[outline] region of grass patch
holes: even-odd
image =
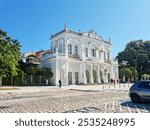
[[[3,90],[19,90],[19,88],[11,87],[0,87],[0,91]]]

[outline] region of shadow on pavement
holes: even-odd
[[[0,106],[0,109],[4,109],[9,108],[12,106]]]
[[[130,101],[125,101],[123,102],[119,105],[126,107],[127,107],[131,108],[136,109],[134,108],[142,110],[146,110],[150,112],[150,102],[149,101],[145,101],[140,103],[134,103]]]
[[[64,112],[65,113],[88,113],[93,112],[99,110],[98,108],[94,107],[83,107],[83,108],[71,110]]]

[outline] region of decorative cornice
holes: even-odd
[[[109,41],[107,41],[101,38],[101,39],[96,38],[92,37],[89,35],[85,36],[87,35],[84,35],[84,33],[72,31],[72,30],[67,29],[66,25],[65,28],[61,31],[53,35],[51,35],[50,39],[51,39],[63,33],[69,33],[74,34],[80,36],[88,37],[96,40],[105,42],[106,43],[111,45],[111,42]]]

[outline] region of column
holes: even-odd
[[[109,73],[105,72],[105,83],[108,83],[108,74]]]
[[[102,63],[102,60],[103,56],[102,58],[103,53],[101,51],[100,53],[100,60]]]
[[[68,85],[68,62],[66,60],[65,67],[65,83],[66,81],[65,85]]]
[[[105,52],[104,47],[104,42],[103,44],[102,50],[103,48],[103,50],[101,54],[102,54],[101,57],[102,55],[101,59],[103,60],[100,61],[104,62],[104,50]]]
[[[113,66],[111,66],[111,78],[114,79],[115,79],[115,74]]]
[[[102,77],[104,83],[105,81],[105,72],[103,70]]]
[[[112,64],[111,66],[111,77],[109,78],[114,79],[115,79],[115,72]]]
[[[87,83],[86,72],[86,64],[84,64],[83,68],[82,72],[83,70],[83,83]]]
[[[107,83],[107,69],[105,67],[104,72],[104,82]]]
[[[67,38],[68,40],[67,35],[64,35],[64,39],[65,49],[65,53],[67,59],[68,57],[68,42]]]
[[[98,68],[97,71],[98,69],[97,74],[97,83],[98,83],[102,82],[100,80],[100,72],[99,65],[96,67]]]
[[[82,37],[80,40],[79,38],[80,45],[80,49],[79,47],[80,53],[80,59],[84,60],[84,55],[85,49],[84,51],[85,46],[84,48]]]
[[[115,72],[117,76],[116,78],[119,80],[119,76],[118,72],[119,74],[118,70],[118,66],[116,66],[116,72]]]
[[[90,83],[93,83],[93,65],[91,63],[90,68]]]
[[[68,44],[66,42],[65,46],[65,50],[66,58],[68,58]]]
[[[56,64],[54,74],[55,78],[54,76],[55,81],[55,85],[58,86],[60,84],[58,82],[60,78],[59,67],[60,69],[58,62],[58,60],[56,60],[55,63]]]
[[[72,45],[72,54],[73,56],[75,52],[73,51],[75,51],[74,48],[74,44],[70,44]]]
[[[75,71],[73,69],[72,74],[72,84],[75,85]]]
[[[84,60],[85,60],[85,48],[83,44],[81,44],[81,54],[80,52],[81,56],[81,59]]]
[[[84,83],[83,74],[83,64],[80,64],[79,79],[79,83]]]

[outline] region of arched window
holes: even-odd
[[[93,70],[93,76],[94,82],[97,82],[97,75],[96,70]]]
[[[88,48],[85,48],[85,57],[88,57]]]
[[[78,46],[76,44],[74,47],[74,54],[77,55],[78,55]]]
[[[63,53],[65,53],[65,44],[63,42]]]
[[[59,53],[62,53],[63,51],[63,47],[62,43],[59,43]]]
[[[99,57],[101,61],[101,51],[99,51]]]
[[[68,54],[72,54],[72,45],[70,44],[68,44]]]
[[[58,42],[58,52],[61,53],[65,53],[65,48],[64,39],[59,39]]]
[[[104,52],[104,61],[106,61],[106,52]]]
[[[107,59],[109,62],[110,58],[110,54],[111,53],[107,52]]]
[[[53,50],[54,53],[56,53],[57,49],[57,47],[54,47]]]
[[[91,49],[91,51],[92,57],[96,57],[96,50],[95,49]]]
[[[102,83],[103,81],[103,72],[102,71],[98,72],[100,73],[100,77]]]

